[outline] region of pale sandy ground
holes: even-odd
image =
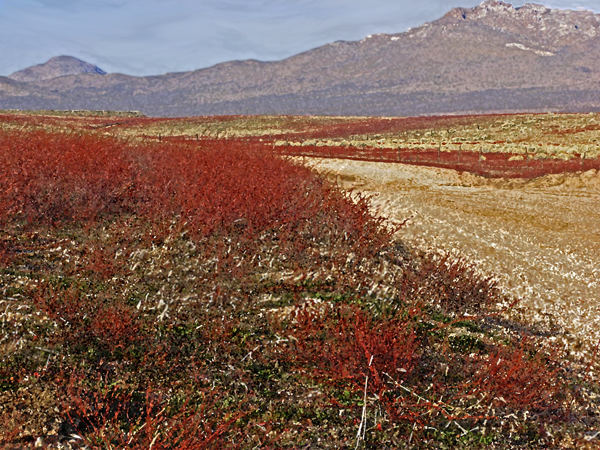
[[[600,173],[592,171],[583,174],[550,176],[528,182],[500,180],[492,181],[450,170],[394,164],[330,159],[305,159],[304,163],[338,181],[341,186],[372,195],[372,210],[392,221],[410,220],[400,232],[400,237],[411,245],[427,250],[452,252],[476,264],[483,273],[495,276],[503,290],[522,299],[518,308],[528,321],[549,325],[555,324],[563,331],[552,337],[576,354],[589,358],[590,350],[600,340]]]

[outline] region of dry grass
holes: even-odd
[[[341,160],[305,160],[308,165],[337,181],[342,187],[372,196],[372,210],[389,220],[400,221],[410,218],[399,234],[403,240],[426,251],[443,251],[459,255],[477,263],[480,270],[497,278],[504,291],[521,300],[519,309],[528,322],[541,324],[547,331],[555,334],[551,339],[570,349],[573,354],[590,360],[595,346],[600,340],[598,317],[598,300],[600,296],[600,238],[594,231],[599,220],[597,205],[600,200],[600,174],[596,171],[567,175],[552,175],[532,180],[492,180],[448,170],[392,164]]]

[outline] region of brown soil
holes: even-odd
[[[570,347],[575,355],[584,356],[600,339],[600,198],[600,172],[595,171],[566,175],[552,175],[528,181],[499,179],[493,180],[451,170],[372,162],[324,159],[304,159],[305,163],[336,180],[342,187],[372,195],[372,207],[379,214],[394,222],[410,219],[398,234],[405,242],[422,249],[452,253],[463,257],[477,265],[483,273],[495,276],[501,287],[514,296],[522,299],[518,307],[519,314],[530,321],[544,325],[546,330],[561,329],[553,339]]]

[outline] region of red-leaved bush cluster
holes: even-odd
[[[437,167],[464,171],[491,178],[517,178],[530,179],[550,174],[569,173],[596,169],[600,169],[600,158],[588,158],[578,155],[571,159],[534,158],[528,159],[519,158],[515,159],[513,154],[504,152],[487,152],[483,154],[471,151],[441,151],[435,148],[413,150],[415,149],[356,148],[345,146],[299,146],[283,145],[276,148],[280,153],[291,156],[299,156],[348,159],[362,161],[400,163],[431,167]]]
[[[0,133],[0,163],[4,169],[0,177],[0,188],[4,192],[0,205],[0,219],[3,223],[20,217],[31,222],[55,223],[67,220],[77,220],[90,221],[103,214],[117,214],[128,207],[127,187],[135,181],[135,175],[131,163],[122,144],[117,141],[103,140],[92,136],[52,134],[40,131],[27,134],[17,133]]]
[[[489,353],[488,357],[478,365],[473,381],[473,385],[476,389],[492,398],[498,407],[508,406],[515,408],[549,412],[555,408],[559,411],[557,399],[561,398],[566,387],[563,383],[554,382],[559,371],[551,361],[544,360],[541,354],[533,355],[529,354],[531,349],[526,346],[513,348],[498,347]]]
[[[256,148],[248,148],[240,142],[205,141],[201,147],[193,143],[174,145],[143,144],[84,134],[76,135],[54,134],[38,131],[24,135],[20,133],[0,133],[0,140],[0,190],[4,193],[0,199],[0,222],[23,219],[31,223],[58,223],[68,221],[92,222],[118,214],[134,214],[160,222],[176,219],[181,227],[198,236],[237,230],[248,236],[269,229],[289,232],[306,231],[307,224],[323,213],[322,219],[342,223],[348,233],[359,233],[374,220],[367,220],[366,207],[358,208],[304,168],[290,164]]]
[[[328,382],[336,383],[342,381],[351,383],[355,389],[362,390],[366,377],[372,378],[370,391],[381,394],[384,383],[384,374],[389,373],[401,380],[408,377],[417,364],[420,352],[417,335],[414,329],[413,318],[396,318],[384,320],[375,320],[357,307],[339,307],[331,308],[326,305],[321,307],[304,307],[295,312],[293,330],[294,341],[297,348],[292,354],[300,366],[316,365],[314,374]]]

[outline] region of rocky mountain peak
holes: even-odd
[[[515,8],[509,3],[501,1],[493,0],[483,0],[480,5],[473,8],[485,11],[491,11],[502,14],[507,13],[511,13]]]
[[[600,36],[600,16],[590,11],[550,9],[541,4],[529,3],[517,8],[510,3],[494,0],[486,0],[472,8],[456,8],[452,10],[439,20],[432,23],[434,25],[458,26],[462,24],[471,24],[487,27],[532,41],[550,51],[555,51],[566,46],[584,42]]]

